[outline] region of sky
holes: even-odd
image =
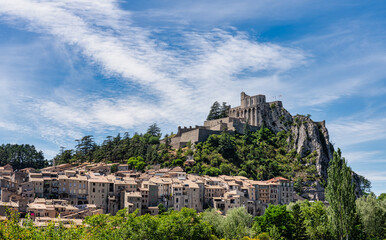
[[[353,170],[372,181],[372,191],[379,194],[386,191],[386,6],[385,1],[314,1],[292,0],[285,1],[231,0],[194,1],[74,0],[0,0],[0,143],[34,144],[49,159],[56,155],[61,147],[74,148],[75,140],[87,135],[93,135],[97,143],[101,143],[106,137],[128,132],[132,135],[136,132],[145,132],[149,125],[156,122],[164,133],[177,132],[177,126],[202,125],[214,101],[226,102],[234,106],[239,106],[240,91],[245,91],[248,95],[265,94],[268,101],[281,100],[285,108],[292,114],[311,114],[314,121],[325,120],[334,148],[339,147]]]

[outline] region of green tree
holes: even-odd
[[[365,233],[369,238],[386,239],[386,199],[381,200],[376,198],[376,196],[372,193],[367,196],[363,196],[356,201],[357,210]]]
[[[111,165],[110,169],[111,173],[114,173],[118,171],[118,164],[114,164],[112,165]]]
[[[216,100],[211,107],[210,111],[207,117],[207,120],[211,120],[218,119],[220,117],[221,109],[220,105]]]
[[[160,137],[161,135],[161,130],[157,125],[155,122],[154,124],[150,125],[147,131],[147,134],[150,134],[151,136]]]
[[[224,237],[227,239],[239,239],[245,236],[249,236],[250,234],[250,230],[253,220],[252,215],[250,215],[247,211],[245,207],[240,207],[238,208],[234,208],[227,211],[223,224]]]
[[[88,135],[79,140],[74,140],[78,143],[76,146],[76,155],[77,159],[81,161],[81,162],[86,161],[90,161],[90,163],[93,159],[93,154],[96,149],[97,146],[94,141],[92,135]]]
[[[213,209],[207,209],[201,214],[203,221],[205,221],[212,226],[213,234],[219,238],[223,238],[224,236],[224,223],[225,217],[219,213],[218,212],[217,210],[212,208]]]
[[[253,225],[253,229],[256,234],[263,232],[269,232],[274,227],[276,227],[281,237],[284,237],[288,239],[291,239],[294,231],[293,226],[293,218],[290,212],[286,210],[286,205],[270,205],[265,211],[264,215],[256,218],[256,220]]]
[[[383,193],[378,196],[378,200],[385,200],[386,198],[386,193]]]
[[[294,229],[294,233],[293,238],[298,240],[305,239],[306,239],[305,234],[304,217],[303,215],[299,204],[295,204],[292,208],[291,212],[293,217]]]
[[[0,146],[0,164],[1,166],[9,164],[15,169],[20,169],[30,167],[39,169],[48,166],[48,161],[44,159],[43,151],[37,151],[34,145],[24,144],[20,145],[16,144],[4,144]]]
[[[354,237],[355,227],[357,219],[356,216],[355,193],[355,186],[352,180],[352,171],[347,165],[346,160],[342,158],[340,149],[334,153],[333,159],[330,163],[330,167],[328,169],[328,184],[326,190],[326,198],[330,205],[328,209],[332,229],[337,239],[350,239]]]
[[[223,118],[228,117],[229,113],[230,105],[227,105],[226,102],[223,102],[220,108],[220,112],[218,118]]]
[[[305,234],[307,235],[307,239],[316,240],[323,240],[331,238],[330,234],[330,230],[329,221],[327,213],[327,209],[324,204],[320,201],[312,202],[305,200],[300,203],[300,204],[301,214],[304,220],[303,225],[305,228]]]
[[[162,213],[166,212],[167,209],[165,207],[161,202],[158,206],[159,214],[163,214]]]

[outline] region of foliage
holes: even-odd
[[[202,219],[212,226],[213,233],[217,236],[221,238],[232,239],[239,239],[246,236],[250,236],[250,229],[253,221],[252,216],[248,213],[244,207],[241,207],[228,210],[225,217],[221,215],[214,209],[209,209],[202,213]]]
[[[380,200],[385,200],[386,198],[386,193],[384,193],[380,194],[381,195],[377,198]]]
[[[16,144],[4,144],[0,146],[0,166],[5,166],[3,165],[9,164],[15,169],[21,169],[30,167],[39,169],[47,166],[48,164],[47,160],[44,159],[43,151],[37,151],[33,145],[25,144],[20,145]]]
[[[352,171],[347,165],[345,159],[341,157],[341,152],[339,148],[334,154],[333,160],[330,162],[330,166],[328,169],[328,184],[326,190],[326,198],[330,205],[329,210],[329,216],[331,220],[331,226],[335,236],[338,239],[350,239],[354,237],[355,225],[357,220],[356,216],[355,193],[355,186],[352,180]]]
[[[305,201],[294,203],[290,203],[287,207],[292,213],[294,217],[295,229],[295,239],[306,239],[317,240],[330,239],[329,220],[328,221],[327,209],[323,202],[317,201],[313,202]],[[300,207],[300,217],[299,213],[296,213]],[[304,235],[301,234],[301,231],[304,231]],[[295,219],[298,218],[298,220]]]
[[[112,165],[111,165],[110,169],[111,173],[114,173],[118,171],[118,164],[114,164]]]
[[[298,179],[298,188],[300,191],[302,181],[310,177],[314,180],[320,179],[317,172],[314,164],[308,164],[306,159],[315,157],[315,152],[303,157],[297,155],[295,150],[289,151],[289,144],[287,141],[291,133],[283,131],[275,134],[267,128],[262,128],[256,132],[246,131],[245,135],[234,134],[226,132],[216,135],[212,135],[204,142],[199,143],[195,145],[194,159],[197,163],[189,169],[188,173],[205,174],[215,176],[219,174],[234,175],[239,175],[258,180],[266,180],[278,176],[282,176],[289,179]],[[209,170],[212,167],[219,168]]]
[[[364,232],[368,238],[373,239],[373,238],[380,239],[386,239],[386,199],[377,199],[374,194],[371,194],[367,196],[363,196],[356,200],[356,204],[358,213],[363,227]]]
[[[210,111],[207,117],[207,120],[213,120],[223,118],[228,116],[228,112],[230,108],[229,104],[228,106],[224,101],[221,106],[216,100],[211,107]]]
[[[211,239],[212,233],[211,226],[205,221],[192,209],[185,208],[180,211],[172,211],[156,216],[147,215],[138,216],[138,211],[129,214],[126,209],[121,210],[114,216],[102,214],[87,217],[84,221],[85,225],[78,226],[72,225],[65,227],[61,224],[51,222],[45,227],[35,227],[32,221],[28,219],[21,225],[18,215],[14,212],[7,220],[0,222],[0,239],[82,239],[130,239],[134,240],[145,239],[182,239]]]
[[[157,125],[155,122],[154,124],[150,125],[147,131],[147,134],[150,134],[151,136],[155,136],[159,138],[161,135],[161,130]]]
[[[143,158],[140,156],[136,157],[132,157],[127,161],[129,162],[127,162],[130,169],[134,169],[139,171],[143,171],[145,169],[146,165],[146,163],[145,163]]]
[[[96,147],[96,145],[93,139],[93,136],[89,135],[85,136],[83,138],[79,140],[74,140],[78,143],[76,146],[76,155],[78,159],[82,162],[86,161],[90,161],[89,162],[93,160],[93,152],[95,151]]]
[[[231,209],[227,211],[226,216],[223,223],[224,235],[225,239],[239,239],[243,237],[244,236],[249,236],[250,232],[250,228],[253,220],[252,217],[247,211],[244,207],[241,207],[237,208]]]
[[[264,215],[256,218],[256,220],[253,226],[253,229],[256,235],[261,232],[270,232],[270,236],[273,237],[272,234],[273,233],[277,236],[283,237],[291,240],[294,230],[294,226],[293,217],[289,211],[288,212],[285,205],[270,205],[265,211]]]

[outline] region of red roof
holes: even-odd
[[[277,177],[267,180],[267,182],[276,182],[281,180],[284,181],[290,181],[288,179],[281,177]]]

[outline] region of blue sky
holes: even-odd
[[[239,94],[242,90],[251,95],[266,94],[268,100],[280,98],[287,109],[293,114],[311,114],[315,121],[325,120],[335,147],[340,147],[353,170],[371,180],[374,193],[386,192],[386,50],[386,4],[382,1],[258,1],[254,0],[226,1],[170,1],[76,0],[57,1],[53,0],[0,0],[0,143],[29,143],[44,151],[47,158],[52,158],[62,146],[73,149],[75,140],[87,134],[94,135],[97,142],[102,142],[106,136],[127,132],[144,132],[150,124],[157,121],[164,133],[176,132],[178,126],[201,125],[214,101],[225,101],[236,107],[239,103]]]

